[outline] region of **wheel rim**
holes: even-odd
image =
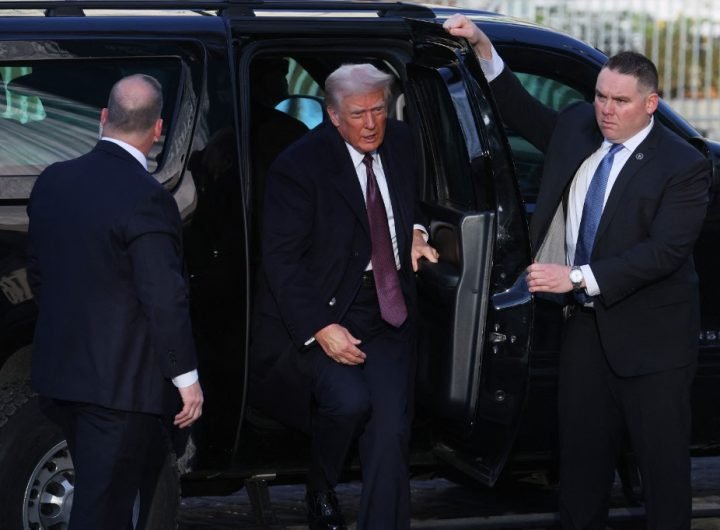
[[[75,478],[73,465],[66,442],[62,441],[46,452],[34,469],[28,481],[24,496],[23,523],[25,530],[65,530],[68,526],[72,505]]]

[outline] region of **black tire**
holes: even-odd
[[[66,530],[72,505],[74,477],[72,461],[63,436],[58,427],[48,420],[39,408],[36,395],[27,384],[14,384],[0,388],[0,468],[3,477],[0,483],[0,511],[3,521],[2,530]],[[145,528],[156,530],[176,530],[180,495],[179,477],[175,463],[175,457],[170,450],[159,477],[155,494],[143,516],[147,518]],[[140,510],[136,506],[136,515]]]
[[[74,478],[70,456],[60,430],[39,411],[36,396],[26,384],[13,384],[0,389],[0,468],[4,477],[0,484],[0,511],[3,515],[5,529],[10,530],[61,530],[67,527],[72,499],[72,485]],[[46,502],[41,500],[45,493],[53,493]]]

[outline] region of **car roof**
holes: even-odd
[[[68,16],[141,16],[187,16],[192,17],[215,16],[234,18],[252,17],[256,19],[278,17],[289,17],[387,19],[414,18],[441,21],[458,12],[463,13],[487,29],[492,38],[513,40],[513,34],[522,33],[522,42],[529,41],[552,42],[588,49],[588,45],[561,32],[531,22],[484,10],[452,8],[447,6],[398,2],[355,0],[0,0],[0,17],[29,16],[61,17]]]
[[[0,16],[16,15],[27,16],[31,15],[64,16],[101,14],[105,16],[148,15],[186,15],[206,16],[210,15],[227,16],[297,15],[310,12],[315,16],[371,16],[380,17],[401,15],[422,18],[434,18],[432,9],[418,4],[398,2],[384,2],[321,0],[252,0],[248,1],[238,0],[2,0],[0,4]]]

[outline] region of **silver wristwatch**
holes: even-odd
[[[581,269],[577,266],[574,266],[570,269],[569,278],[572,284],[573,289],[576,290],[582,289],[581,288],[584,277]]]

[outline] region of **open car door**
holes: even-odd
[[[425,166],[421,205],[429,221],[431,242],[441,254],[439,264],[423,262],[417,278],[421,318],[417,386],[418,410],[431,421],[438,455],[487,485],[493,485],[503,468],[515,436],[527,388],[533,301],[526,288],[523,274],[531,259],[528,231],[506,139],[486,81],[470,47],[446,34],[439,24],[408,19],[414,35],[415,61],[407,66],[407,101],[420,133]]]

